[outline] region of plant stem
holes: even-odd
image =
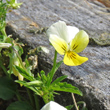
[[[57,51],[55,49],[54,61],[53,65],[53,69],[55,69],[57,56]]]
[[[39,102],[38,97],[35,93],[34,96],[35,100],[36,110],[40,110]]]
[[[72,95],[73,100],[76,110],[80,110],[79,109],[76,102],[75,97],[73,93],[71,93]]]
[[[56,63],[57,55],[57,51],[55,49],[54,60],[54,61],[52,69],[49,74],[48,73],[50,80],[49,78],[48,84],[49,86],[51,82],[55,73]]]
[[[7,33],[6,35],[5,26],[2,30],[1,28],[1,32],[4,36],[3,42],[5,42],[5,41],[7,37]]]
[[[49,102],[48,98],[49,97],[45,95],[43,96],[42,97],[45,104]]]

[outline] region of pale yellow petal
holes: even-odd
[[[13,65],[12,70],[14,75],[17,76],[18,76],[19,73]]]
[[[67,51],[68,46],[66,42],[62,39],[55,35],[50,35],[49,40],[55,49],[59,54],[64,55],[65,51]]]
[[[76,51],[74,52],[78,53],[84,50],[88,44],[89,42],[89,37],[87,33],[85,31],[81,30],[81,32],[80,30],[72,41],[71,40],[70,46],[71,50]]]
[[[19,73],[18,75],[18,79],[22,81],[23,81],[24,77]]]
[[[66,23],[62,21],[59,21],[55,23],[50,26],[46,33],[47,33],[47,35],[49,38],[51,34],[57,35],[57,36],[61,38],[67,42],[68,40],[67,28]]]
[[[79,56],[79,55],[74,52],[66,52],[66,53],[63,60],[65,62],[63,63],[69,66],[76,66],[80,65],[88,60],[88,58]]]
[[[23,81],[24,77],[19,73],[18,75],[18,79],[21,81]],[[21,87],[24,85],[20,84]]]

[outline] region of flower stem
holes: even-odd
[[[75,97],[73,93],[71,93],[72,95],[73,100],[76,110],[80,110],[79,109],[76,102]]]
[[[55,51],[54,60],[53,67],[53,71],[55,69],[56,65],[57,53],[56,49]]]
[[[49,79],[48,84],[49,86],[52,81],[53,77],[55,73],[56,63],[57,55],[57,51],[55,49],[54,60],[54,61],[52,69],[49,73],[48,75],[50,79]]]

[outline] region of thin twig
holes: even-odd
[[[76,102],[75,97],[73,93],[71,93],[72,95],[73,101],[76,108],[76,110],[80,110],[79,109]]]

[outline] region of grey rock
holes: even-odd
[[[66,1],[60,0],[18,0],[18,2],[23,2],[23,4],[20,9],[12,11],[12,12],[7,14],[7,30],[8,34],[13,34],[13,37],[17,35],[19,36],[16,36],[20,38],[25,42],[26,42],[32,47],[43,46],[47,47],[50,51],[48,54],[44,53],[43,52],[39,53],[39,69],[43,69],[47,72],[51,69],[52,65],[53,55],[54,57],[54,51],[53,47],[49,45],[49,43],[48,39],[45,34],[37,34],[39,33],[34,34],[29,32],[29,30],[35,29],[36,30],[43,27],[48,27],[53,23],[59,20],[63,20],[64,21],[69,25],[76,26],[81,29],[87,31],[90,36],[90,43],[88,47],[82,52],[80,54],[81,56],[85,56],[89,58],[89,61],[88,61],[80,66],[74,67],[70,67],[63,64],[62,63],[61,67],[56,74],[56,78],[57,77],[64,74],[64,75],[68,75],[68,78],[65,80],[78,87],[84,93],[83,97],[76,96],[77,98],[85,101],[89,110],[110,110],[110,50],[110,27],[110,13],[108,13],[105,7],[101,5],[94,4],[91,2],[86,2],[86,0],[64,0]],[[56,98],[56,101],[65,106],[73,103],[72,101],[71,94],[67,93],[61,93],[61,96]],[[58,55],[58,61],[64,58],[63,57],[63,56]]]

